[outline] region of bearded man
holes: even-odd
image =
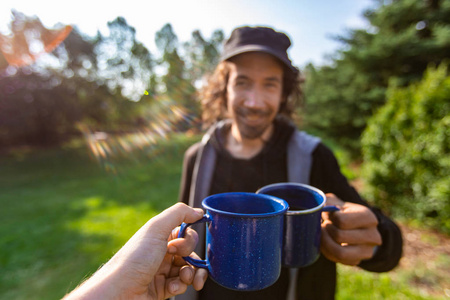
[[[208,195],[227,192],[254,192],[265,185],[282,182],[296,182],[312,185],[327,194],[327,204],[340,205],[340,212],[323,213],[321,255],[312,265],[298,269],[283,268],[277,282],[266,289],[252,292],[240,292],[227,289],[208,279],[202,291],[198,292],[191,290],[176,299],[246,299],[334,299],[336,288],[336,263],[358,266],[368,271],[383,272],[391,270],[398,264],[402,251],[402,237],[398,226],[378,209],[369,206],[350,185],[341,172],[335,156],[319,139],[297,129],[293,121],[294,103],[301,96],[299,71],[292,63],[286,52],[291,43],[287,35],[266,27],[241,27],[235,29],[225,43],[220,62],[202,94],[203,122],[211,127],[201,141],[191,146],[185,154],[180,194],[180,201],[195,207],[201,207],[201,201]],[[196,252],[204,258],[204,225],[196,228],[199,233],[200,241]]]

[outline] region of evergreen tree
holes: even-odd
[[[222,30],[215,30],[209,40],[204,38],[199,30],[195,30],[192,34],[191,40],[184,44],[185,52],[185,57],[187,61],[190,77],[195,83],[203,79],[202,77],[211,73],[218,63],[221,50],[222,43],[224,39],[224,34]]]
[[[179,46],[177,37],[170,24],[166,24],[161,30],[156,33],[155,41],[158,48],[162,53],[162,58],[160,63],[165,69],[166,73],[162,76],[161,81],[163,85],[162,89],[165,95],[170,99],[180,105],[187,107],[191,105],[194,100],[195,94],[195,89],[191,82],[190,78],[188,76],[184,59],[180,56],[178,48]]]
[[[148,87],[149,79],[154,73],[154,61],[149,51],[143,44],[136,40],[136,32],[134,28],[127,24],[126,20],[122,17],[118,17],[113,22],[108,22],[109,36],[103,36],[99,33],[97,33],[95,50],[97,57],[98,76],[104,80],[113,91],[117,89],[127,98],[134,101],[140,100],[144,92]]]
[[[390,80],[395,80],[398,85],[404,86],[420,79],[427,66],[431,63],[438,64],[448,57],[450,50],[450,1],[446,0],[402,0],[382,1],[374,1],[375,6],[365,12],[365,16],[370,23],[370,29],[359,29],[349,31],[346,36],[336,37],[343,43],[343,47],[331,60],[331,65],[320,67],[308,66],[305,71],[306,81],[305,86],[306,104],[305,125],[320,130],[327,136],[336,139],[357,154],[359,150],[358,140],[366,125],[367,120],[375,110],[384,104],[386,89]]]

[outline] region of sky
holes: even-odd
[[[136,38],[145,45],[154,54],[158,54],[154,41],[155,35],[165,24],[170,23],[180,42],[188,41],[193,31],[199,29],[205,38],[209,38],[214,30],[222,29],[227,37],[235,27],[246,25],[254,26],[259,25],[269,26],[288,34],[293,44],[289,51],[291,58],[296,66],[301,67],[309,63],[320,65],[326,63],[326,56],[334,53],[341,45],[330,37],[340,35],[345,35],[348,30],[353,28],[367,28],[368,24],[363,15],[364,10],[375,5],[373,0],[219,0],[128,0],[124,1],[80,0],[71,1],[65,0],[0,0],[0,32],[7,35],[11,16],[11,8],[30,16],[36,15],[47,28],[55,28],[59,24],[75,25],[84,33],[93,37],[98,30],[103,34],[108,35],[107,23],[119,16],[124,17],[129,25],[136,29]]]

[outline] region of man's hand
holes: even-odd
[[[322,254],[331,261],[337,262],[348,265],[357,265],[363,260],[369,259],[373,257],[375,247],[382,244],[381,236],[377,229],[378,222],[376,217],[372,211],[365,206],[348,202],[344,202],[338,198],[333,194],[327,194],[327,205],[337,205],[342,210],[330,213],[324,212],[322,215],[323,221],[322,226],[321,249]]]

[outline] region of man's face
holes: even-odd
[[[266,131],[270,130],[273,121],[278,112],[282,99],[283,68],[279,62],[272,56],[268,54],[256,52],[251,52],[236,56],[230,63],[230,69],[229,80],[227,86],[227,110],[233,121],[233,126],[237,126],[242,138],[251,139],[260,138]]]

